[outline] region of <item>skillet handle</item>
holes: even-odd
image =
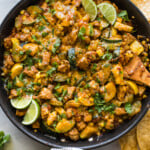
[[[82,150],[84,149],[70,147],[66,147],[68,148],[52,148],[49,150]]]

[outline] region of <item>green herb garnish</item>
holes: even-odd
[[[54,90],[55,88],[55,90],[60,88],[60,83],[59,83],[55,86]]]
[[[63,118],[67,118],[66,114],[64,113],[63,113],[59,115],[61,116],[59,117]]]
[[[54,38],[54,31],[55,31],[53,27],[52,30],[52,34]]]
[[[101,20],[101,18],[97,17],[96,20],[100,22]]]
[[[97,65],[98,64],[94,63],[91,69],[93,73],[94,71],[95,73],[97,66]]]
[[[51,64],[53,65],[52,66],[56,68],[58,68],[58,64],[59,63],[55,62]]]
[[[45,26],[39,26],[38,30],[39,28],[39,31],[43,31],[45,28]]]
[[[56,13],[56,10],[54,9],[51,10],[52,15],[53,17]]]
[[[2,146],[10,140],[10,135],[8,134],[9,135],[4,135],[6,134],[2,131],[0,131],[0,148],[2,148]]]
[[[36,39],[38,38],[34,35],[32,35],[32,37],[36,43],[40,45],[41,43],[42,42]]]
[[[42,35],[42,37],[45,37],[49,34],[47,32],[43,32]]]
[[[61,40],[58,38],[57,38],[54,45],[53,44],[52,52],[54,55],[61,44]]]
[[[109,67],[111,64],[108,63],[104,65],[105,68]]]
[[[67,90],[63,90],[62,95],[63,97],[67,95],[68,91]]]
[[[21,55],[24,55],[24,52],[23,51],[19,51],[20,56]]]
[[[56,70],[55,66],[54,68],[53,66],[51,69],[47,71],[47,76],[50,76],[51,78],[52,75]]]
[[[78,98],[76,96],[75,98],[75,102],[77,103],[78,102]]]
[[[11,82],[8,81],[7,84],[7,88],[8,90],[12,89],[13,86]]]
[[[23,81],[24,75],[22,72],[19,76],[19,80],[22,81]]]
[[[132,105],[130,103],[126,103],[125,105],[125,109],[128,114],[131,114],[132,112]]]
[[[126,21],[130,21],[129,17],[128,16],[128,12],[125,10],[121,11],[118,15],[118,17],[120,17]]]
[[[86,31],[85,27],[83,27],[79,30],[78,37],[83,40],[86,38],[83,37]]]
[[[89,31],[90,36],[93,36],[94,32],[93,33],[93,28],[92,24],[89,25],[90,29],[90,33]]]
[[[106,53],[100,58],[103,60],[111,60],[113,57],[112,53],[106,52],[108,53]]]
[[[110,103],[106,103],[104,99],[104,96],[99,93],[96,93],[94,97],[95,109],[99,112],[97,113],[101,113],[103,111],[107,112],[111,112],[112,113],[114,111],[115,107],[115,105]]]

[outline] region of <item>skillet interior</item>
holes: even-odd
[[[64,143],[60,142],[60,139],[54,135],[48,135],[50,136],[45,135],[41,132],[37,133],[34,133],[31,128],[22,125],[21,123],[21,119],[16,116],[15,115],[15,111],[10,104],[7,93],[3,87],[3,83],[1,79],[0,84],[0,103],[3,109],[8,117],[14,124],[16,126],[22,131],[29,136],[34,139],[46,145],[56,147],[79,147],[85,149],[89,149],[105,145],[113,141],[118,139],[118,138],[126,133],[130,130],[139,122],[146,112],[147,110],[147,106],[150,100],[150,94],[149,94],[147,99],[143,100],[142,110],[139,114],[134,117],[129,121],[128,120],[123,124],[118,127],[118,128],[106,133],[101,137],[97,138],[98,137],[94,137],[94,139],[91,143],[87,140],[82,141],[80,140],[77,142],[68,141]],[[12,9],[12,10],[5,19],[0,28],[1,45],[0,46],[0,66],[2,66],[3,58],[4,46],[3,48],[2,42],[5,37],[9,35],[14,24],[14,19],[20,11],[22,9],[26,8],[27,6],[32,4],[36,2],[36,0],[31,0],[33,1],[27,0],[22,0],[16,7]],[[131,17],[130,14],[134,16],[135,16],[135,24],[137,27],[137,33],[140,34],[147,36],[150,36],[150,26],[143,15],[141,13],[129,0],[114,0],[118,5],[120,8],[125,9],[129,12],[129,16]]]

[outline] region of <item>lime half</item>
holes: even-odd
[[[34,100],[32,100],[32,102],[29,107],[23,119],[22,124],[27,125],[31,125],[32,124],[39,118],[40,114],[40,107],[38,103]]]
[[[90,15],[91,21],[92,21],[96,18],[97,14],[97,7],[94,1],[92,0],[82,0],[82,4],[86,12]]]
[[[29,95],[26,96],[21,98],[11,99],[11,104],[14,108],[19,109],[23,109],[27,108],[30,104],[32,100],[32,95],[29,96]]]
[[[112,26],[114,24],[117,18],[117,13],[115,8],[112,4],[105,2],[103,3],[102,3],[97,6],[104,17]]]

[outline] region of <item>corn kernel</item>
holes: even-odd
[[[95,51],[97,52],[98,56],[100,56],[100,57],[104,55],[104,53],[100,50]]]
[[[25,20],[26,19],[26,15],[25,17],[24,15],[22,19]]]
[[[144,94],[143,97],[143,99],[147,98],[147,95]]]
[[[22,15],[23,15],[25,11],[23,10],[19,13]]]

